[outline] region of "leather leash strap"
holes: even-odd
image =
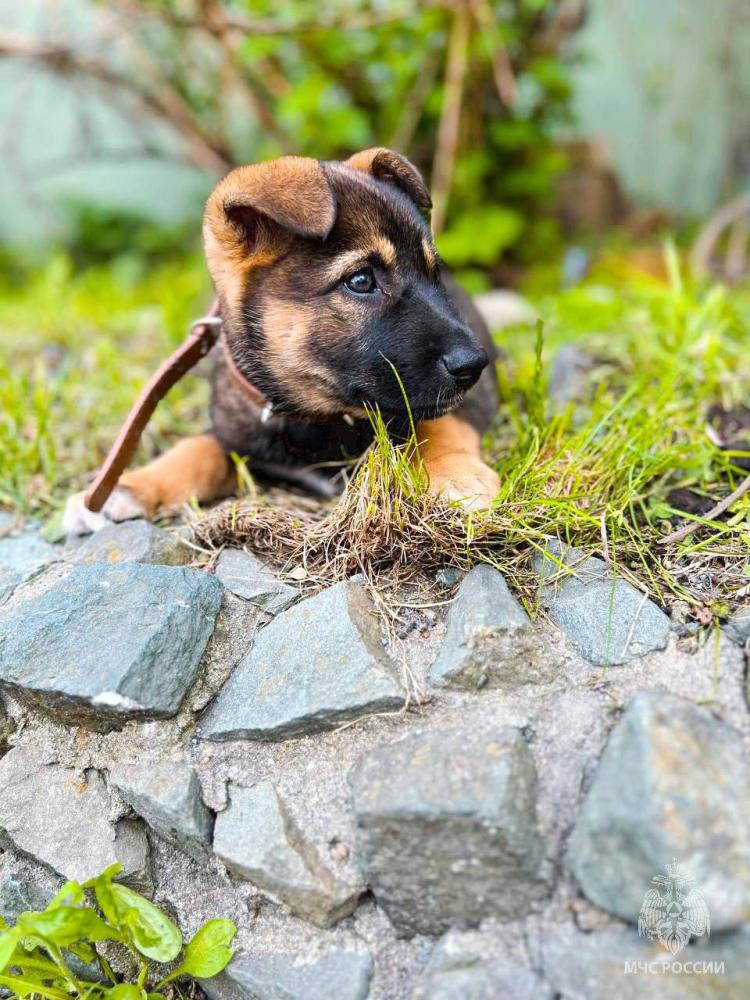
[[[94,481],[86,492],[83,502],[90,511],[99,512],[106,502],[131,458],[143,432],[158,403],[174,385],[212,349],[220,335],[221,321],[218,302],[215,301],[207,315],[193,323],[188,336],[178,349],[161,365],[143,389],[122,425],[116,439]],[[265,420],[270,414],[270,408],[265,396],[241,374],[230,354],[226,340],[222,335],[222,342],[230,374],[254,403],[262,408]]]

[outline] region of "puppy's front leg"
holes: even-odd
[[[151,518],[158,513],[171,513],[193,498],[202,503],[231,494],[236,486],[235,476],[227,456],[216,438],[211,433],[182,440],[166,453],[143,467],[123,474],[100,514],[88,511],[84,503],[84,493],[75,494],[68,501],[63,520],[65,531],[76,534],[86,534],[114,521],[121,521],[137,517]]]
[[[450,500],[459,500],[469,509],[486,509],[496,497],[500,487],[500,480],[496,473],[482,461],[480,451],[480,435],[470,423],[458,415],[448,414],[435,420],[422,421],[417,424],[417,435],[420,454],[428,476],[430,492],[441,495]]]

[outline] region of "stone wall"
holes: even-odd
[[[536,563],[543,616],[532,623],[497,571],[478,566],[459,582],[443,575],[442,599],[424,608],[404,608],[398,637],[387,643],[365,586],[356,578],[304,598],[292,580],[280,581],[250,554],[226,549],[212,574],[184,565],[194,554],[176,536],[139,521],[112,527],[73,547],[50,546],[32,532],[15,532],[9,518],[0,532],[0,683],[5,709],[0,719],[0,911],[10,922],[21,909],[42,905],[64,878],[86,879],[117,859],[127,879],[173,913],[188,935],[210,916],[228,916],[238,924],[238,953],[225,975],[203,987],[216,1000],[407,1000],[526,998],[744,997],[750,994],[750,794],[747,783],[748,714],[742,644],[750,633],[750,619],[740,617],[702,641],[597,561],[551,543]],[[660,874],[682,900],[693,899],[691,943],[678,952],[673,966],[669,950],[637,932],[645,897]],[[700,932],[700,903],[710,914],[711,938]],[[666,873],[675,860],[694,878]],[[684,973],[689,961],[705,971]]]

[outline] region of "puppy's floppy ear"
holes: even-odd
[[[377,180],[395,186],[405,194],[421,209],[429,209],[432,205],[430,194],[417,168],[405,157],[385,147],[375,147],[355,154],[343,163],[348,166],[369,173]]]
[[[225,241],[240,240],[254,249],[260,237],[268,228],[267,219],[291,233],[305,237],[324,239],[329,233],[335,220],[336,208],[334,196],[320,162],[311,158],[287,156],[269,162],[236,168],[219,183],[208,200],[205,218],[206,234]]]

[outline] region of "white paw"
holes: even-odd
[[[109,524],[145,516],[145,510],[132,491],[125,487],[118,486],[113,491],[100,512],[93,512],[87,509],[84,502],[84,492],[72,495],[68,500],[63,516],[63,527],[67,534],[83,535],[95,532]]]

